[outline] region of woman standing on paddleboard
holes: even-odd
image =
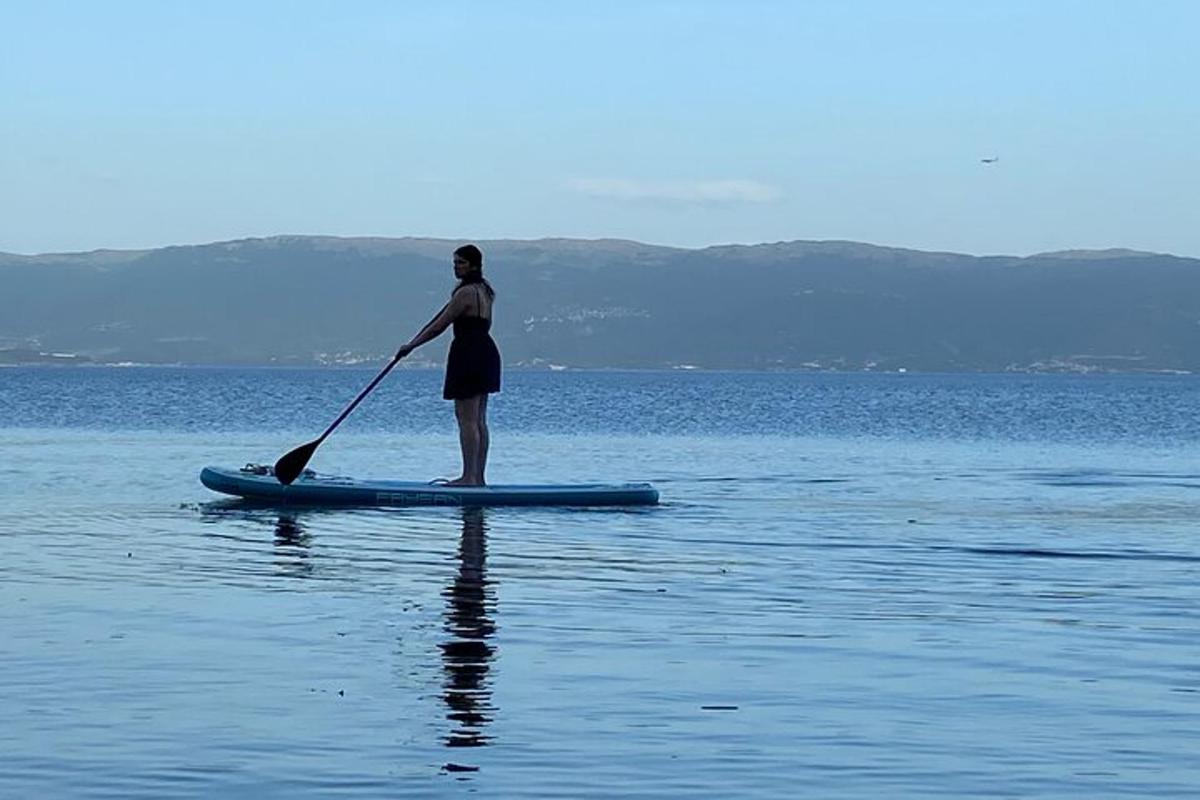
[[[490,330],[495,292],[482,273],[483,257],[478,247],[469,243],[454,251],[453,262],[454,274],[458,281],[449,301],[433,319],[396,352],[396,360],[402,359],[418,347],[437,337],[453,325],[453,339],[448,355],[443,397],[454,401],[463,463],[462,475],[447,484],[459,486],[484,486],[489,437],[486,416],[488,395],[500,390],[501,364],[500,354],[490,334]]]

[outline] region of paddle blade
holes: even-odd
[[[316,440],[295,448],[280,458],[274,465],[274,474],[278,481],[285,486],[293,483],[302,472],[319,444],[321,440]]]

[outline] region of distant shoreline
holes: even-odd
[[[825,372],[1199,373],[1200,260],[1123,250],[1051,252],[1028,258],[975,257],[839,241],[805,241],[681,250],[615,241],[541,240],[485,242],[489,269],[504,302],[492,330],[508,366],[555,370],[646,369]],[[298,366],[384,365],[399,338],[425,321],[449,293],[445,241],[277,237],[194,247],[171,247],[130,256],[107,253],[10,260],[0,256],[6,308],[0,339],[0,363]],[[440,366],[440,353],[430,347],[403,364]]]
[[[543,366],[515,365],[506,368],[506,372],[549,373],[731,374],[860,375],[923,376],[1078,376],[1083,377],[1134,376],[1189,377],[1198,373],[1185,370],[1112,370],[1095,368],[1013,369],[998,371],[941,371],[862,369],[810,369],[714,368],[694,367],[682,368],[660,367],[579,367],[565,366],[553,368]],[[56,370],[73,369],[96,370],[145,369],[196,370],[296,370],[309,371],[326,370],[370,372],[382,367],[384,360],[354,364],[249,364],[227,363],[198,364],[178,363],[97,362],[81,358],[76,360],[54,360],[22,362],[0,362],[0,370],[21,368]],[[419,372],[442,372],[443,365],[401,365],[400,370]]]

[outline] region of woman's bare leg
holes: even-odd
[[[488,394],[479,396],[478,428],[479,434],[479,444],[475,475],[478,485],[486,485],[485,474],[489,449],[490,439],[487,421],[487,410]]]
[[[480,481],[477,478],[480,444],[479,416],[480,410],[480,396],[455,400],[455,412],[459,430],[460,449],[462,455],[463,469],[460,477],[448,482],[448,485],[479,485]]]

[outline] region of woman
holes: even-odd
[[[448,355],[443,397],[454,401],[463,463],[462,475],[446,484],[458,486],[483,486],[489,445],[486,417],[488,394],[500,391],[501,361],[499,351],[489,333],[495,292],[482,275],[483,257],[478,247],[468,243],[454,251],[453,270],[458,281],[450,300],[432,320],[396,352],[396,360],[402,359],[418,347],[435,338],[453,324],[454,337]]]

